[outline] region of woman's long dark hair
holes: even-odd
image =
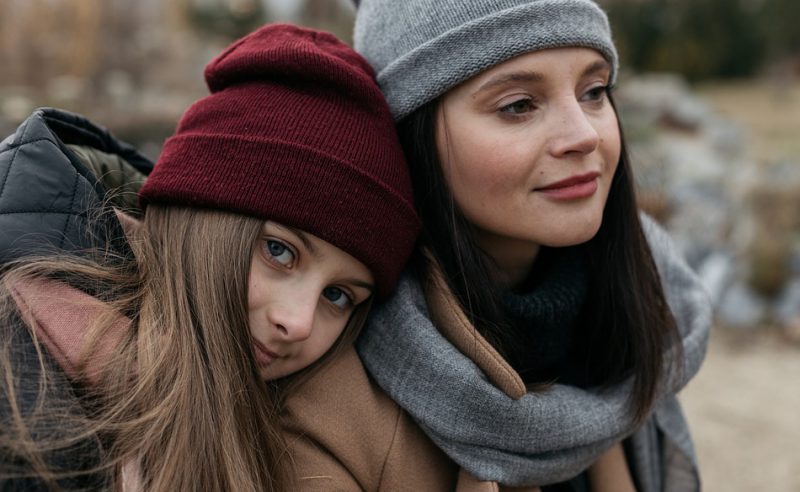
[[[679,361],[666,360],[665,353],[673,346],[679,346],[679,333],[666,301],[660,279],[639,219],[631,168],[621,128],[622,153],[612,183],[599,232],[583,248],[587,256],[590,277],[589,292],[582,323],[576,333],[583,373],[591,376],[589,384],[608,386],[633,375],[633,388],[629,403],[632,415],[638,423],[646,417],[655,399],[658,385],[669,366]],[[399,134],[409,163],[417,207],[423,222],[421,244],[440,265],[451,289],[466,314],[480,334],[503,354],[514,344],[498,295],[500,291],[490,272],[490,262],[477,243],[472,227],[455,202],[444,176],[436,145],[436,120],[439,102],[435,100],[418,109],[398,124]],[[417,274],[424,275],[427,264],[421,256],[416,259]]]

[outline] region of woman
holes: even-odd
[[[448,457],[431,454],[431,459],[447,463],[431,474],[432,489],[495,490],[498,485],[550,490],[699,490],[699,478],[688,431],[674,395],[696,373],[704,355],[710,321],[710,305],[695,276],[678,256],[663,231],[636,210],[633,179],[610,90],[617,74],[617,56],[605,14],[590,0],[409,1],[367,0],[360,2],[355,27],[355,47],[371,62],[398,125],[411,170],[417,206],[423,220],[422,252],[392,298],[373,312],[357,347],[367,373],[425,432]],[[332,444],[327,447],[345,469],[339,471],[340,483],[363,482],[365,465],[352,466],[348,451]],[[394,462],[388,452],[376,460],[376,469]],[[381,435],[363,424],[352,432]]]
[[[419,221],[411,205],[410,182],[390,115],[366,61],[330,34],[285,25],[267,26],[234,43],[205,68],[211,94],[189,107],[138,194],[142,210],[131,210],[129,192],[138,188],[151,166],[144,157],[80,117],[49,109],[37,111],[0,149],[3,190],[4,261],[10,261],[2,278],[2,380],[0,398],[0,485],[3,490],[61,489],[192,490],[292,490],[293,470],[279,426],[280,397],[321,368],[321,361],[353,341],[373,297],[389,295],[417,237]]]

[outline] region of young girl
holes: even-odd
[[[605,14],[590,0],[495,0],[489,1],[363,0],[357,13],[354,46],[372,63],[401,132],[423,225],[421,253],[389,302],[375,310],[357,346],[367,374],[403,408],[447,456],[425,450],[439,470],[427,470],[430,490],[497,490],[498,485],[548,490],[700,490],[692,444],[675,395],[697,371],[705,353],[711,308],[700,284],[657,225],[637,212],[631,171],[610,90],[617,74],[617,56]],[[351,449],[327,442],[326,450],[335,460],[308,449],[303,463],[313,463],[323,476],[336,474],[343,488],[365,483],[371,466],[353,461]],[[385,429],[365,426],[363,417],[351,440],[376,440]],[[373,453],[372,473],[390,467],[400,452]],[[387,411],[372,402],[359,402],[347,411],[366,415]],[[401,443],[411,425],[395,428],[394,440]],[[365,370],[354,363],[351,374]]]
[[[410,181],[389,112],[366,61],[331,35],[286,25],[267,26],[234,43],[205,68],[211,94],[188,109],[139,193],[143,216],[125,206],[137,202],[118,190],[137,190],[152,165],[134,150],[78,116],[50,109],[37,110],[0,149],[0,200],[3,261],[8,262],[1,283],[0,486],[3,490],[63,489],[190,490],[247,491],[292,490],[293,469],[279,426],[279,398],[302,378],[310,378],[339,346],[351,345],[373,297],[384,298],[391,292],[416,238],[420,223],[411,205]]]

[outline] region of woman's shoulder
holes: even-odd
[[[458,469],[427,437],[413,420],[369,377],[354,348],[348,347],[287,397],[282,422],[301,490],[382,490],[390,490],[416,483],[426,490],[453,490]]]

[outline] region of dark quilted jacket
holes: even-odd
[[[122,162],[146,176],[154,164],[129,145],[115,139],[111,134],[80,116],[55,109],[38,109],[10,136],[0,143],[0,264],[31,254],[46,254],[54,251],[76,253],[91,247],[109,247],[119,253],[130,254],[120,225],[108,203],[106,186],[97,178],[97,173],[107,175],[105,162]],[[17,318],[16,323],[0,327],[1,343],[11,342],[13,349],[12,364],[16,378],[16,390],[22,413],[30,413],[38,396],[39,359],[28,332]],[[100,447],[97,439],[87,439],[64,449],[51,452],[45,458],[50,469],[71,470],[84,470],[98,464]],[[105,488],[105,477],[89,474],[59,480],[58,485],[66,490],[94,490]],[[47,490],[43,483],[33,478],[0,479],[0,491]],[[51,361],[51,373],[59,382],[51,393],[60,401],[74,401],[74,389]],[[28,469],[25,460],[12,457],[0,446],[0,477],[10,470]],[[9,409],[8,395],[0,390],[0,431],[8,425]],[[34,427],[34,435],[42,431]]]
[[[115,217],[111,214],[92,222],[93,228],[87,229],[88,212],[99,210],[107,192],[91,170],[68,145],[94,149],[111,156],[119,156],[143,174],[148,174],[154,164],[131,146],[114,138],[110,133],[78,115],[51,108],[44,108],[36,111],[9,137],[0,144],[0,264],[31,253],[42,253],[54,248],[59,251],[74,251],[93,246],[103,247],[109,238],[124,238]],[[126,245],[122,241],[114,245],[124,249]]]

